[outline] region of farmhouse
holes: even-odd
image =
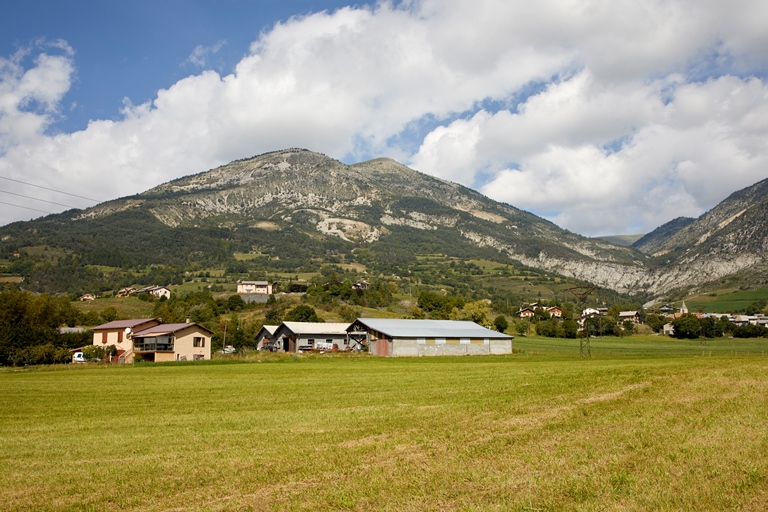
[[[394,357],[403,356],[451,355],[512,354],[512,336],[491,330],[469,321],[396,319],[373,319],[366,318],[357,320],[347,329],[351,336],[364,334],[366,343],[371,354]]]
[[[639,324],[640,320],[639,311],[621,311],[619,314],[619,321],[621,322],[626,321],[630,321],[635,324]]]
[[[100,346],[106,348],[110,345],[114,345],[117,350],[117,354],[118,358],[128,362],[132,361],[133,343],[130,336],[133,332],[144,330],[159,324],[161,320],[154,318],[141,318],[143,319],[120,320],[110,322],[97,326],[93,328],[93,345]]]
[[[530,318],[534,316],[535,314],[534,310],[528,307],[518,310],[517,315],[521,318]]]
[[[349,323],[324,323],[302,322],[283,322],[274,333],[274,338],[284,352],[297,352],[317,349],[330,350],[345,350],[349,349],[347,330]]]
[[[195,323],[180,323],[176,324],[159,324],[132,334],[133,350],[135,355],[145,361],[161,362],[172,361],[201,360],[211,358],[211,337],[213,333],[209,330]]]
[[[561,308],[557,306],[552,306],[554,307],[548,307],[547,312],[553,317],[561,318],[563,313]]]
[[[237,294],[248,294],[271,295],[273,292],[273,288],[272,284],[266,281],[238,281],[237,286]]]
[[[162,298],[170,299],[171,295],[171,291],[167,287],[154,285],[155,286],[149,286],[135,291],[136,294],[150,294],[154,296],[159,299]]]
[[[210,339],[213,333],[207,329],[194,323],[174,324],[163,324],[157,318],[142,318],[144,319],[121,320],[111,322],[94,327],[93,344],[105,348],[111,345],[116,346],[118,361],[130,363],[138,353],[144,361],[162,361],[210,359]]]
[[[131,287],[127,287],[119,290],[116,294],[117,297],[127,297],[132,294],[136,293],[136,288]]]

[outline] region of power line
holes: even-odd
[[[79,208],[74,206],[73,206],[55,202],[41,199],[16,193],[0,190],[0,192],[16,196],[34,200],[44,202],[55,205],[62,206],[70,208]]]
[[[48,214],[52,214],[54,213],[42,210],[41,210],[34,208],[23,206],[13,204],[0,201],[0,204],[26,209],[40,212]]]
[[[38,185],[33,184],[10,178],[5,177],[0,175],[0,178],[11,181],[47,190],[71,196],[76,197],[98,203],[99,201],[94,199],[78,195],[65,192],[55,189],[45,187]]]

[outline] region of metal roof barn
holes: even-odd
[[[512,336],[491,330],[469,321],[398,319],[376,319],[362,318],[355,321],[348,329],[351,338],[365,335],[365,341],[370,353],[381,356],[393,356],[464,355],[512,354]]]

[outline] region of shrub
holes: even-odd
[[[104,348],[96,345],[92,345],[83,348],[83,352],[84,356],[87,360],[100,359],[104,359],[106,352]]]
[[[499,315],[494,319],[493,324],[495,328],[499,332],[504,333],[507,329],[509,327],[509,323],[504,315]]]

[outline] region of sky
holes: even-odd
[[[586,236],[645,233],[676,217],[700,215],[735,191],[768,177],[768,7],[763,0],[538,0],[406,0],[389,2],[197,0],[29,0],[3,3],[0,19],[0,225],[135,194],[167,181],[269,151],[300,146],[350,164],[385,155],[419,171],[473,188],[492,198],[542,216],[564,228]]]

